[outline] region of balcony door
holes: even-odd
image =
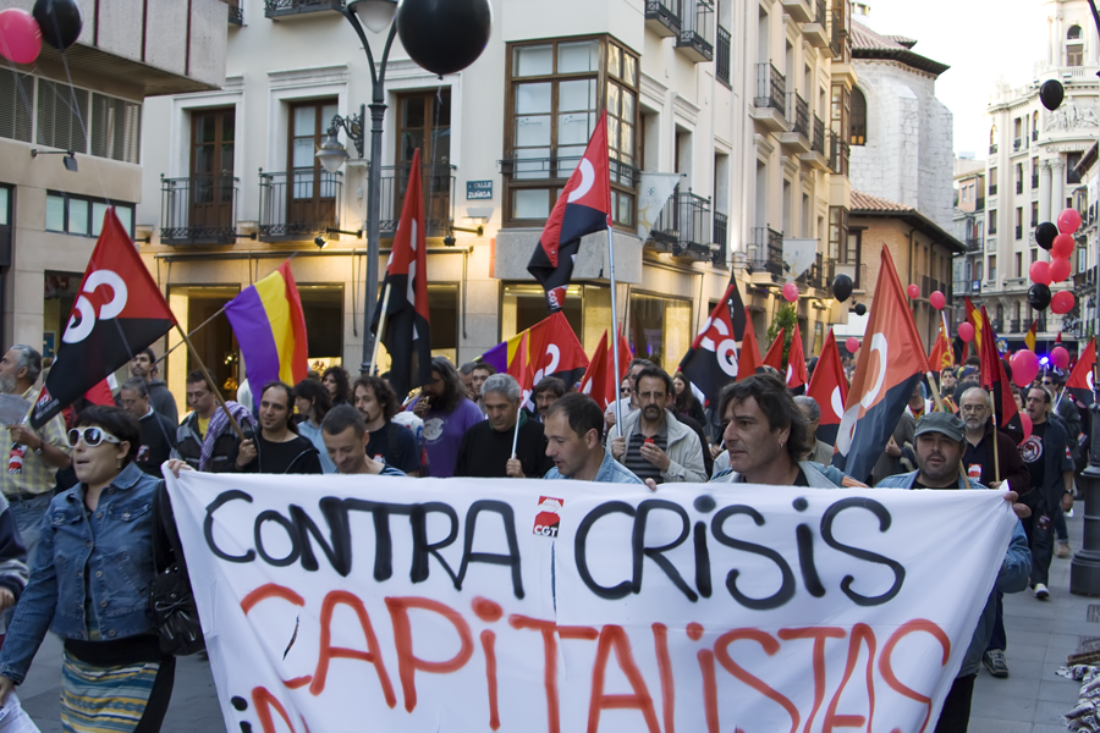
[[[337,111],[336,100],[321,100],[296,104],[291,107],[289,132],[287,206],[287,232],[310,233],[336,224],[338,174],[328,174],[322,167],[315,154]]]
[[[394,220],[399,220],[411,171],[411,162],[416,149],[421,151],[423,197],[427,230],[434,235],[442,235],[451,218],[451,177],[449,160],[451,139],[451,95],[448,87],[436,91],[419,92],[401,96],[398,104],[397,154],[395,179],[397,183],[393,200]]]
[[[192,112],[192,127],[190,184],[191,188],[189,226],[193,232],[196,228],[231,229],[236,226],[233,218],[235,125],[235,108],[229,108]]]

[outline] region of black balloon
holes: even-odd
[[[82,28],[83,21],[81,8],[77,0],[36,0],[31,13],[40,27],[43,41],[60,50],[64,50],[71,46],[79,38]]]
[[[1044,222],[1037,226],[1035,232],[1035,239],[1037,244],[1044,249],[1049,251],[1051,249],[1054,239],[1059,233],[1057,226],[1050,222]]]
[[[841,273],[836,276],[832,284],[832,292],[835,298],[840,302],[846,301],[851,295],[853,288],[853,283],[851,279],[848,275]]]
[[[1064,95],[1064,90],[1062,84],[1056,80],[1052,79],[1045,82],[1041,85],[1039,95],[1041,103],[1049,110],[1053,111],[1057,109],[1063,101]]]
[[[1028,301],[1031,307],[1038,310],[1043,311],[1050,305],[1052,296],[1050,288],[1046,285],[1036,283],[1031,286],[1028,291]]]
[[[866,316],[867,308],[865,304],[860,303],[856,305],[854,309],[856,314],[859,316]]]
[[[396,14],[397,31],[404,49],[419,66],[435,74],[442,75],[461,71],[478,59],[489,41],[492,22],[492,8],[489,0],[402,0]]]

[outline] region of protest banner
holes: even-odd
[[[186,472],[168,485],[193,582],[227,729],[270,733],[362,731],[648,731],[652,733],[870,730],[931,731],[999,570],[1016,519],[998,491],[821,490],[737,485],[682,485],[652,493],[643,487],[562,481],[408,479],[368,476],[232,476]]]

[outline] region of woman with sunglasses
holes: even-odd
[[[175,658],[161,654],[149,603],[149,588],[154,576],[152,535],[154,530],[153,497],[163,481],[142,472],[133,461],[140,442],[140,428],[135,418],[114,407],[91,406],[82,411],[68,436],[78,485],[52,498],[43,526],[42,537],[29,582],[17,606],[0,654],[0,702],[24,679],[48,629],[64,639],[61,721],[64,730],[95,731],[159,732],[170,699],[174,678]]]

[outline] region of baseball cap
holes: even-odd
[[[965,437],[965,424],[962,419],[953,414],[945,412],[932,412],[921,417],[917,422],[914,436],[935,432],[940,433],[955,441],[962,441]]]

